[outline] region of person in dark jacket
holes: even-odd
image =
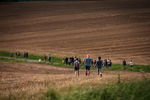
[[[93,67],[94,69],[97,65],[97,68],[98,76],[101,76],[102,78],[102,74],[101,70],[103,63],[101,60],[101,57],[99,56],[95,66]]]

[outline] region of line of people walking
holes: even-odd
[[[84,60],[84,66],[86,70],[86,76],[90,76],[90,68],[93,64],[92,58],[91,60],[89,53],[88,55],[87,53],[87,56]],[[99,56],[97,61],[96,62],[96,63],[93,67],[93,69],[97,66],[98,77],[99,76],[103,77],[102,76],[102,71],[101,70],[103,63],[100,56]],[[75,76],[77,71],[78,71],[78,76],[79,76],[80,62],[79,63],[78,58],[76,58],[74,64],[74,66]]]
[[[19,51],[14,53],[12,52],[10,52],[10,57],[13,57],[15,54],[15,58],[20,58],[21,53]],[[28,52],[24,52],[23,55],[25,59],[28,59]]]
[[[77,57],[75,56],[74,58],[73,56],[71,57],[68,58],[68,57],[63,58],[65,57],[62,58],[62,63],[68,65],[74,65],[75,60],[76,62]],[[80,63],[81,65],[81,59],[79,57],[78,60]]]
[[[90,76],[90,68],[92,65],[93,69],[97,66],[98,77],[99,76],[103,77],[102,76],[102,66],[104,66],[104,68],[108,68],[107,67],[111,68],[112,62],[110,59],[107,59],[109,60],[105,59],[103,64],[103,60],[102,62],[101,58],[99,55],[97,62],[95,59],[93,63],[93,61],[90,57],[89,53],[88,55],[87,53],[87,57],[83,60],[85,69],[86,69],[86,76]],[[74,61],[74,66],[75,76],[77,71],[78,71],[78,77],[79,75],[79,71],[81,62],[78,61],[78,59],[77,57]],[[131,59],[130,66],[133,70],[133,63]],[[125,68],[126,64],[126,62],[124,59],[123,61],[123,65]]]
[[[98,75],[102,77],[102,71],[101,69],[104,65],[104,68],[111,68],[112,64],[112,62],[109,58],[108,60],[106,59],[103,61],[102,61],[100,56],[99,55],[98,60],[95,60],[91,59],[89,54],[87,54],[87,56],[83,61],[84,66],[86,70],[86,76],[90,76],[90,67],[94,68],[93,69],[97,66],[97,69]],[[69,58],[67,57],[62,59],[62,63],[68,65],[73,65],[74,67],[75,74],[77,74],[77,70],[78,72],[78,77],[79,75],[79,71],[81,63],[81,59],[79,57],[79,59],[75,56],[74,58],[73,56]],[[15,58],[20,58],[20,52],[18,51],[19,52],[15,52]],[[28,52],[24,52],[23,55],[25,59],[28,59]],[[125,58],[122,63],[124,68],[126,67],[126,63]],[[48,58],[49,62],[51,62],[51,56],[49,53]],[[131,59],[130,66],[133,70],[133,63]],[[44,54],[44,62],[46,62],[47,56],[46,58],[46,54]],[[13,57],[13,52],[10,52],[10,57]]]

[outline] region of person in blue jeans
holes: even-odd
[[[51,61],[51,57],[50,53],[48,57],[49,61],[50,63]]]
[[[90,76],[90,67],[92,63],[92,59],[91,59],[89,54],[87,54],[87,56],[84,60],[84,66],[86,69],[86,77],[88,73],[88,76]]]
[[[65,60],[66,66],[68,63],[68,57],[66,57]]]
[[[102,76],[102,74],[101,70],[103,63],[101,60],[101,57],[99,56],[95,66],[94,65],[93,69],[97,66],[98,77],[99,76],[103,77]]]

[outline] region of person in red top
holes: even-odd
[[[44,62],[46,62],[46,55],[44,55]]]

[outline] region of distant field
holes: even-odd
[[[63,57],[66,56],[76,56],[81,58],[85,58],[87,53],[89,53],[93,59],[97,59],[97,56],[102,56],[102,59],[109,58],[111,59],[113,63],[122,63],[122,59],[126,59],[128,64],[132,58],[134,64],[150,64],[150,15],[150,8],[148,0],[135,0],[137,1],[125,0],[121,1],[117,0],[108,0],[104,1],[88,1],[60,2],[32,2],[10,3],[0,3],[0,50],[7,51],[20,51],[22,54],[25,50],[31,54],[40,55],[49,54],[49,53],[53,56]]]

